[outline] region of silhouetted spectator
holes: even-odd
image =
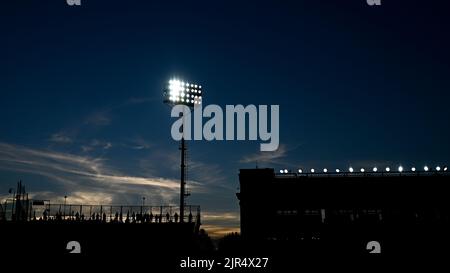
[[[138,222],[142,222],[142,215],[139,213],[137,213],[136,216],[136,221]]]
[[[174,214],[174,220],[176,224],[178,221],[178,217],[179,217],[177,213]]]
[[[170,215],[167,211],[166,216],[166,222],[169,222],[170,220]]]
[[[55,216],[55,217],[57,221],[61,221],[62,220],[62,216],[60,212],[57,212]]]

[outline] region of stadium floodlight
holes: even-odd
[[[443,171],[447,171],[448,168],[445,166],[443,170]]]
[[[437,170],[435,171],[440,171],[441,169],[440,165],[439,167],[438,165],[435,169]]]
[[[386,167],[385,170],[386,172],[390,172],[390,167]]]
[[[375,166],[373,169],[373,172],[377,172],[378,170],[377,166],[376,168]]]
[[[425,166],[424,169],[424,171],[427,171],[425,172],[429,171],[429,167],[427,166]]]
[[[325,167],[323,170],[324,173],[327,173],[328,171]]]
[[[311,173],[314,173],[315,171],[315,169],[313,167],[311,170]]]
[[[340,173],[340,169],[336,169],[336,173]]]
[[[284,169],[284,173],[287,174],[288,172],[288,170],[286,169]]]
[[[402,166],[399,166],[398,168],[398,172],[403,172],[403,170],[404,170]]]
[[[413,167],[411,169],[412,172],[415,172],[417,170],[415,169],[417,168]]]
[[[171,79],[168,83],[168,85],[164,91],[164,102],[173,105],[185,105],[191,107],[193,107],[202,103],[201,85],[198,85],[184,82],[178,79]]]
[[[169,80],[167,85],[163,91],[163,102],[171,106],[179,105],[183,105],[192,108],[201,104],[202,103],[201,86],[174,78],[174,79]],[[186,152],[187,148],[186,146],[184,137],[182,137],[180,147],[181,154],[181,158],[180,191],[180,223],[184,223],[185,196],[186,198],[188,195],[185,190],[186,178]],[[183,114],[183,120],[184,118],[184,112]]]
[[[278,171],[282,174],[283,172],[284,174],[284,170],[283,170]]]
[[[302,169],[298,169],[298,173],[302,173],[304,171]]]
[[[354,171],[354,170],[351,166],[349,169],[349,172],[353,173]]]
[[[362,168],[361,167],[360,172],[364,173],[366,171],[364,170],[366,169]]]

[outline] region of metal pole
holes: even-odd
[[[181,172],[180,191],[180,221],[181,223],[184,222],[184,208],[185,200],[184,202],[185,192],[185,152],[186,148],[185,145],[185,141],[184,136],[181,140]]]
[[[12,201],[11,215],[11,219],[12,221],[16,220],[13,218],[15,218],[14,214],[15,216],[14,208],[15,210],[15,201],[16,191],[14,191]]]
[[[183,111],[182,135],[183,134],[181,141],[181,148],[180,146],[181,154],[181,162],[180,166],[181,171],[180,178],[180,223],[184,223],[184,215],[185,195],[185,183],[186,185],[185,177],[186,177],[185,173],[186,161],[185,163],[186,148],[184,134],[184,124],[185,114]]]
[[[66,215],[66,202],[67,196],[64,196],[64,207],[63,218],[65,221]]]

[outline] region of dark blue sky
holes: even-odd
[[[115,1],[83,0],[81,7],[70,7],[62,0],[32,1],[17,0],[3,2],[0,8],[0,189],[3,194],[21,178],[37,196],[59,199],[66,194],[75,202],[139,203],[140,196],[147,195],[155,203],[177,203],[178,155],[177,143],[170,138],[170,108],[162,103],[162,90],[168,79],[174,76],[203,84],[205,92],[204,104],[251,104],[280,105],[280,149],[272,154],[259,153],[259,141],[199,142],[189,143],[193,193],[188,202],[201,205],[211,232],[221,232],[221,228],[238,226],[238,203],[235,197],[239,168],[254,167],[257,159],[260,167],[289,168],[334,168],[382,166],[418,166],[448,163],[450,152],[449,105],[450,76],[449,7],[444,1],[383,1],[380,7],[369,7],[364,0],[340,1]]]

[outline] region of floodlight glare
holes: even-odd
[[[198,91],[192,87],[197,86],[191,83],[184,82],[177,79],[172,79],[168,82],[169,84],[164,93],[165,97],[165,102],[174,105],[178,104],[182,104],[191,107],[201,104],[201,95],[197,95]],[[196,100],[190,100],[187,98],[194,98],[195,96]]]
[[[350,170],[348,171],[352,173],[354,170],[351,166],[349,169]]]
[[[377,172],[378,170],[377,166],[376,168],[375,166],[373,169],[373,172]]]
[[[398,169],[399,172],[403,172],[403,167],[401,166],[399,166]]]
[[[446,167],[445,166],[443,170],[446,171],[447,171],[448,168]]]
[[[302,169],[299,169],[298,172],[301,173],[303,172]]]
[[[313,169],[311,169],[311,173],[314,173],[316,171]]]
[[[417,168],[413,167],[411,169],[412,172],[415,172],[417,170],[415,169]]]
[[[362,168],[359,170],[363,173],[366,171],[364,170],[366,169]]]
[[[288,172],[287,168],[286,170],[285,168],[284,173],[287,174]]]
[[[336,169],[336,173],[339,173],[341,171],[338,169]]]
[[[385,171],[388,172],[390,172],[390,167],[386,167]]]
[[[328,171],[325,167],[323,170],[324,173],[327,173]]]
[[[284,171],[282,170],[278,171],[281,173],[284,173]]]
[[[424,171],[429,171],[429,167],[427,166],[425,166],[424,169]]]
[[[436,171],[440,171],[441,169],[440,165],[439,167],[438,165],[436,168]]]

